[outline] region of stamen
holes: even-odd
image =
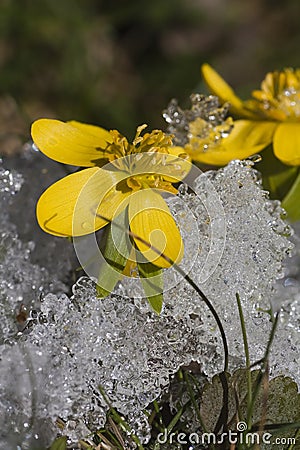
[[[281,72],[276,71],[267,74],[261,85],[261,90],[254,91],[252,94],[253,100],[248,101],[249,108],[255,112],[261,112],[263,117],[281,121],[298,119],[300,116],[300,70],[286,69]]]

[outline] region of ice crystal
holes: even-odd
[[[210,312],[193,289],[172,269],[165,272],[165,304],[161,315],[157,316],[150,308],[137,279],[125,279],[111,295],[102,300],[98,299],[93,281],[86,277],[80,278],[73,287],[73,295],[51,293],[44,296],[29,317],[30,326],[13,340],[13,331],[6,332],[10,342],[1,344],[0,391],[1,409],[7,412],[1,424],[2,449],[16,448],[17,443],[22,449],[34,448],[33,441],[46,422],[45,436],[52,433],[50,423],[59,417],[66,422],[65,431],[72,442],[105,423],[108,406],[102,395],[101,390],[117,410],[126,417],[143,443],[149,439],[149,428],[143,410],[169,386],[170,378],[181,366],[197,360],[204,374],[211,376],[223,369],[223,350],[218,329]],[[287,237],[290,231],[282,219],[283,212],[278,202],[269,201],[250,162],[243,163],[236,161],[223,169],[200,175],[192,188],[182,185],[179,196],[167,200],[182,231],[186,254],[182,266],[200,286],[215,307],[223,322],[229,345],[231,371],[245,362],[235,293],[240,295],[244,311],[252,362],[262,357],[271,327],[269,315],[257,308],[269,308],[269,300],[283,294],[276,293],[274,286],[275,280],[283,276],[282,263],[293,247]],[[272,373],[288,373],[299,382],[299,308],[295,299],[291,302],[285,302],[270,364]],[[36,279],[44,270],[33,268],[21,246],[19,253],[15,251],[9,264],[23,264],[23,281],[11,279],[12,292],[17,290],[23,296],[29,281],[41,286],[41,279]],[[5,286],[3,301],[13,309],[24,300],[13,300]],[[18,390],[11,389],[18,383]]]
[[[200,94],[192,94],[190,98],[192,104],[190,109],[184,110],[180,108],[176,99],[171,100],[167,108],[162,114],[168,125],[167,131],[174,136],[174,144],[184,146],[189,143],[193,145],[197,144],[197,148],[202,145],[204,152],[213,146],[217,145],[221,139],[228,136],[233,126],[232,119],[227,117],[229,108],[229,104],[225,103],[224,105],[220,106],[218,97],[211,95],[207,96]]]
[[[8,211],[7,207],[4,209],[5,202],[10,202],[12,196],[16,194],[20,189],[22,185],[23,181],[23,177],[18,173],[14,171],[10,171],[1,167],[2,163],[1,157],[0,159],[0,190],[2,207],[1,209],[0,224],[1,228],[7,224]]]
[[[67,240],[48,235],[42,231],[38,225],[36,218],[36,204],[39,197],[44,190],[55,181],[65,176],[69,168],[59,164],[46,157],[41,153],[36,151],[29,145],[25,145],[23,152],[16,157],[6,159],[4,162],[6,168],[14,170],[21,174],[24,181],[20,193],[12,198],[11,203],[6,209],[9,215],[10,223],[13,223],[19,238],[24,242],[34,242],[30,257],[32,262],[37,264],[46,269],[53,280],[59,279],[67,282],[72,269],[76,268],[76,259],[73,255],[73,249]],[[58,293],[58,288],[54,290]]]
[[[46,269],[32,263],[31,257],[36,244],[32,241],[22,242],[19,238],[17,231],[17,225],[11,221],[13,215],[20,220],[19,227],[23,226],[20,218],[24,219],[23,225],[26,229],[31,219],[28,215],[28,209],[16,211],[17,198],[21,197],[25,207],[27,201],[28,185],[23,193],[24,181],[27,177],[20,174],[15,171],[11,171],[0,166],[0,305],[0,409],[2,413],[0,420],[0,450],[16,449],[18,445],[22,445],[22,450],[27,448],[34,449],[35,442],[40,449],[42,444],[39,438],[43,435],[48,445],[49,436],[53,437],[51,426],[41,423],[39,416],[35,416],[35,403],[38,397],[38,393],[43,391],[43,385],[36,386],[36,380],[44,385],[46,379],[40,378],[49,356],[23,344],[22,338],[30,329],[35,322],[43,320],[36,310],[39,305],[40,297],[49,291],[58,292],[63,291],[67,288],[60,280],[60,272],[54,278]]]
[[[24,176],[16,172],[0,167],[0,207],[1,211],[0,222],[0,300],[2,307],[0,310],[0,343],[2,343],[27,325],[27,316],[31,308],[34,308],[43,292],[47,292],[51,291],[58,292],[65,290],[64,284],[59,281],[61,275],[59,271],[55,277],[49,274],[47,270],[33,263],[31,258],[36,246],[35,241],[24,242],[19,239],[17,228],[17,224],[12,222],[12,210],[14,211],[14,215],[19,221],[19,226],[27,227],[25,215],[28,214],[27,203],[25,213],[15,206],[19,204],[17,198],[19,195],[24,203],[28,193],[28,186],[24,194],[23,190]],[[22,188],[18,195],[14,195]],[[30,236],[34,239],[34,234]],[[28,218],[29,222],[33,219]]]

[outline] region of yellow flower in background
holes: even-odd
[[[265,125],[258,130],[253,130],[253,126],[247,121],[234,121],[229,117],[223,124],[215,127],[205,124],[203,120],[198,119],[191,123],[189,129],[189,140],[184,149],[193,161],[209,165],[220,166],[225,165],[235,159],[244,159],[259,152],[265,148],[270,138],[269,126]]]
[[[117,216],[126,210],[130,229],[135,235],[150,243],[171,260],[178,263],[183,255],[183,245],[180,233],[165,201],[160,192],[177,192],[172,183],[181,181],[189,171],[190,165],[187,156],[181,148],[172,148],[172,137],[158,130],[141,135],[145,125],[138,128],[132,144],[116,130],[108,131],[102,128],[73,121],[67,123],[50,119],[40,119],[32,124],[32,137],[35,144],[45,155],[59,162],[88,168],[67,176],[50,186],[41,196],[37,205],[37,217],[39,224],[44,231],[57,236],[82,236],[101,229]],[[134,239],[136,245],[148,261],[162,268],[171,266],[166,260],[138,239]]]
[[[300,69],[285,69],[281,72],[277,71],[268,73],[261,84],[261,89],[253,91],[251,99],[243,101],[235,94],[233,90],[209,64],[202,65],[202,74],[207,85],[212,93],[218,96],[222,102],[229,102],[231,106],[230,109],[232,113],[243,119],[244,125],[253,136],[265,133],[266,147],[273,142],[273,150],[275,155],[282,163],[292,166],[300,166]],[[241,158],[238,150],[235,154],[235,158]],[[234,123],[239,124],[240,120]]]

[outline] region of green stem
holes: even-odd
[[[294,443],[291,443],[291,444],[288,448],[287,450],[293,450],[295,448],[296,442],[298,438],[300,435],[300,429],[298,429],[294,436]]]
[[[163,420],[162,416],[158,402],[155,399],[153,402],[153,410],[150,414],[148,411],[144,411],[144,413],[148,419],[148,422],[151,426],[156,428],[159,432],[163,432],[164,431],[163,424]]]
[[[106,439],[105,436],[101,435],[101,433],[97,433],[97,437],[98,435],[104,442],[106,444],[111,446],[112,445],[116,446],[118,450],[123,450],[124,447],[110,430],[105,430],[106,433],[110,440]],[[105,438],[105,440],[103,439]]]
[[[182,415],[182,414],[184,410],[183,408],[180,408],[169,424],[166,429],[167,433],[167,435],[168,437],[170,433],[177,423]],[[159,450],[160,448],[160,444],[156,438],[156,440],[154,444],[153,450]]]
[[[138,437],[133,433],[131,428],[129,424],[121,417],[112,405],[110,401],[106,395],[103,388],[99,385],[98,387],[101,394],[104,400],[110,408],[110,412],[113,417],[118,425],[124,430],[129,433],[132,439],[136,444],[139,450],[144,450],[144,448],[141,443]]]
[[[262,382],[267,365],[267,363],[274,338],[279,318],[279,312],[277,312],[275,316],[267,345],[264,356],[261,360],[254,364],[262,363],[262,367],[260,373],[259,373],[255,382],[255,386],[254,390],[252,394],[252,402],[248,411],[249,417],[251,417],[253,412],[255,402]]]
[[[195,398],[194,394],[190,381],[190,377],[188,372],[185,372],[184,374],[184,378],[187,384],[188,390],[192,404],[195,410],[197,417],[202,428],[203,432],[207,432],[206,426],[205,425],[201,416],[201,413]]]

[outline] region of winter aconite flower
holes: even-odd
[[[73,121],[65,123],[57,120],[41,119],[32,124],[32,137],[36,146],[49,157],[59,162],[88,168],[69,175],[50,186],[41,196],[37,205],[37,217],[39,224],[44,231],[59,236],[82,236],[100,229],[125,211],[131,232],[142,239],[134,239],[136,246],[148,261],[161,268],[171,266],[168,261],[145,244],[150,243],[172,261],[179,261],[183,254],[183,245],[180,233],[164,199],[161,194],[166,192],[177,193],[176,188],[171,184],[182,180],[189,170],[189,164],[187,156],[182,150],[172,147],[172,138],[159,130],[141,135],[145,125],[139,127],[132,144],[116,130],[108,131],[102,128]]]
[[[248,132],[254,135],[258,135],[265,134],[265,147],[272,143],[275,156],[283,163],[292,166],[300,166],[300,69],[286,69],[268,73],[261,84],[261,88],[252,92],[252,98],[248,100],[243,101],[235,94],[233,90],[209,64],[202,65],[202,73],[205,81],[212,93],[218,96],[222,102],[229,102],[231,105],[230,111],[237,116],[244,119],[243,122],[247,124]],[[234,155],[235,158],[240,158],[240,154],[238,150]]]

